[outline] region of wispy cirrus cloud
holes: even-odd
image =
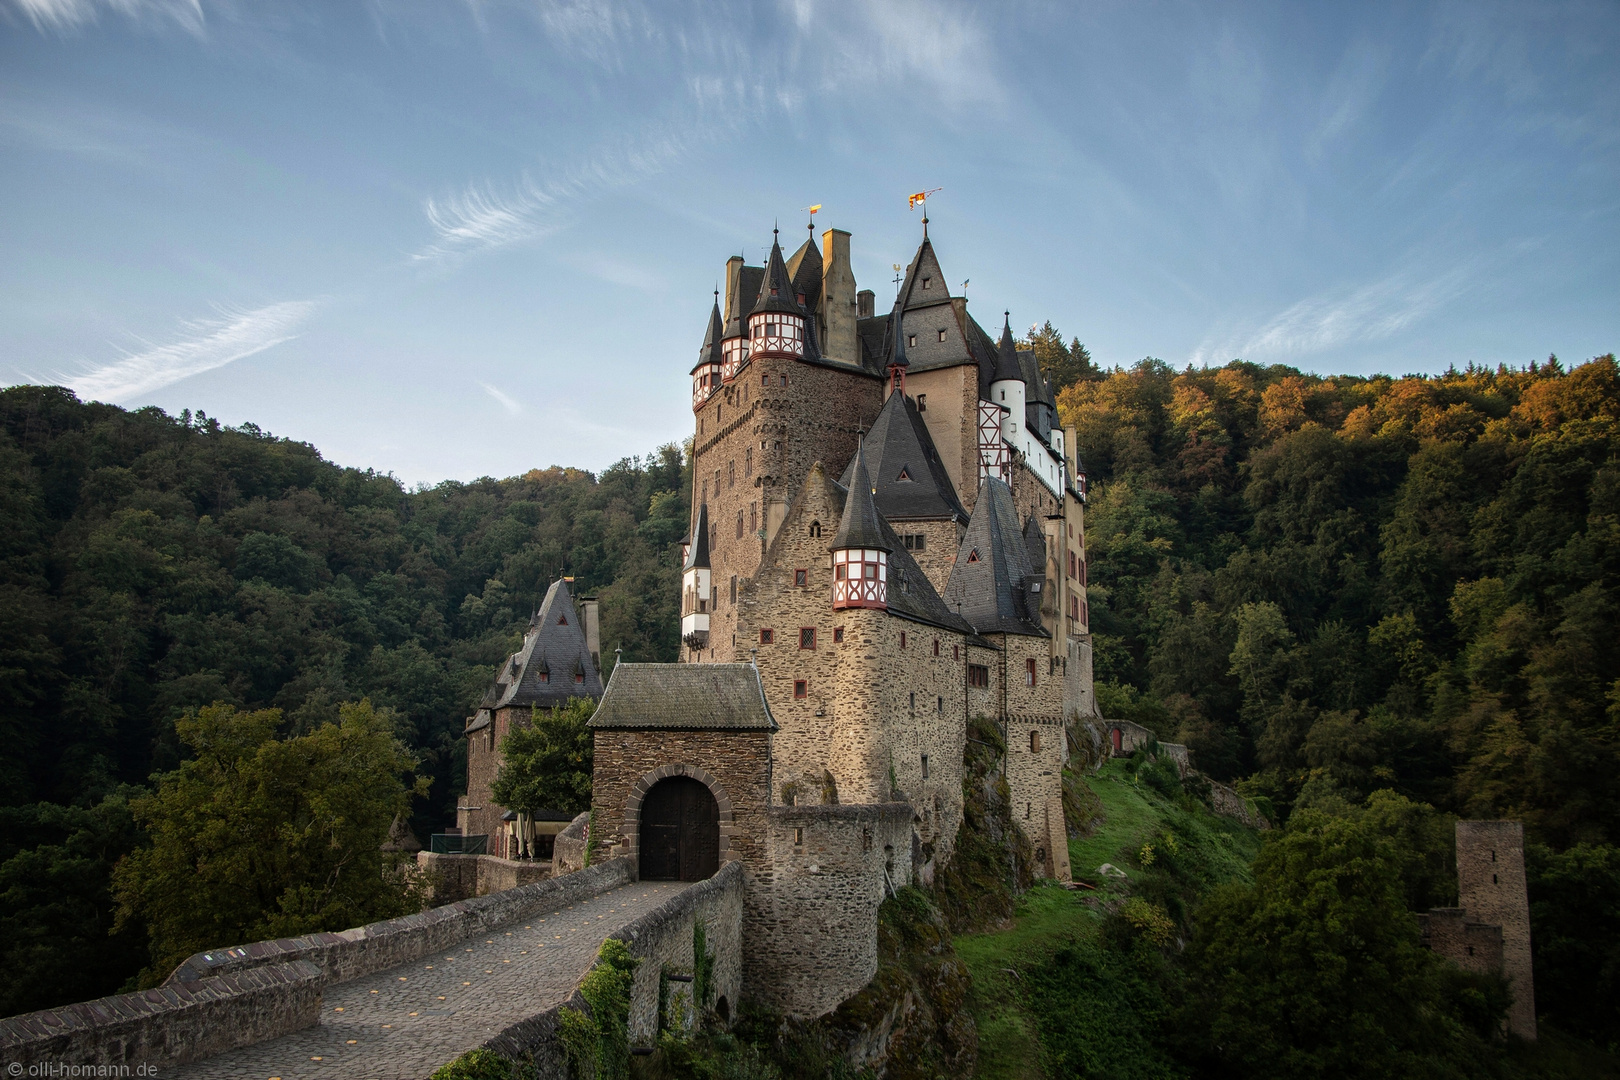
[[[76,374],[59,374],[55,380],[74,389],[82,398],[116,403],[144,394],[189,377],[258,353],[296,337],[297,328],[319,307],[316,301],[288,301],[250,310],[221,309],[218,319],[187,320],[181,324],[186,337],[167,344],[152,344],[117,360]]]
[[[1471,288],[1480,269],[1472,260],[1437,274],[1424,275],[1412,270],[1400,270],[1372,283],[1353,288],[1330,290],[1301,300],[1253,328],[1202,343],[1190,359],[1195,363],[1224,363],[1234,357],[1258,361],[1277,361],[1326,351],[1343,346],[1386,339],[1406,331]]]
[[[523,405],[508,394],[489,383],[480,381],[479,384],[485,392],[502,406],[508,414],[515,417],[523,412]]]
[[[71,33],[98,21],[103,11],[114,13],[138,22],[171,23],[200,38],[207,27],[201,0],[6,0],[7,5],[28,20],[40,32]]]

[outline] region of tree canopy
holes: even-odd
[[[492,787],[493,799],[500,805],[527,815],[546,809],[576,814],[590,808],[594,742],[586,723],[596,709],[594,700],[573,699],[558,709],[533,709],[530,721],[515,725],[501,742],[502,765]]]

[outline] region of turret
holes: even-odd
[[[797,301],[793,284],[785,266],[779,242],[773,239],[773,245],[757,299],[748,317],[749,360],[762,356],[774,356],[799,359],[805,355],[806,319],[804,311]]]
[[[692,534],[687,545],[683,562],[681,639],[689,648],[696,651],[707,648],[709,629],[710,605],[713,595],[708,540],[707,505],[703,504],[698,509]]]
[[[715,299],[707,329],[697,362],[692,370],[693,384],[693,405],[694,411],[700,408],[709,397],[718,390],[721,384],[723,359],[722,348],[723,329],[718,300],[718,290],[715,291]]]
[[[1016,348],[1010,330],[1010,313],[1004,313],[1004,328],[998,347],[997,361],[990,389],[992,402],[1005,410],[1002,416],[1003,441],[1015,451],[1023,446],[1021,430],[1025,420],[1026,394],[1027,389],[1018,360]]]
[[[891,320],[892,338],[889,361],[887,366],[890,377],[890,395],[897,393],[904,394],[904,380],[905,372],[909,365],[906,349],[906,341],[903,325],[903,297],[897,297]]]
[[[874,489],[865,463],[863,448],[858,447],[850,484],[839,528],[831,545],[834,573],[832,606],[835,610],[850,608],[886,609],[887,559],[892,547],[885,540],[873,499]]]

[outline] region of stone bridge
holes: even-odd
[[[694,922],[704,920],[719,997],[734,1003],[741,983],[743,867],[734,861],[699,883],[635,881],[630,859],[616,859],[574,873],[337,934],[319,934],[197,954],[159,988],[0,1020],[0,1057],[6,1064],[111,1065],[155,1064],[163,1077],[203,1080],[234,1078],[372,1077],[419,1080],[466,1050],[484,1046],[514,1058],[532,1054],[543,1075],[566,1075],[556,1032],[560,1008],[584,1006],[576,991],[606,937],[620,938],[644,961],[637,970],[629,1020],[632,1045],[650,1045],[656,1035],[660,972],[692,974]]]

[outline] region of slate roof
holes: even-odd
[[[1032,589],[1038,574],[1031,564],[1030,549],[1019,523],[1010,487],[995,477],[984,478],[981,489],[942,599],[946,605],[959,612],[979,633],[1008,633],[1048,637],[1039,619],[1039,593]]]
[[[707,517],[707,506],[704,502],[699,508],[695,520],[692,534],[689,539],[687,554],[682,569],[683,571],[710,567],[709,540],[709,531]]]
[[[1004,327],[997,348],[997,359],[995,372],[992,381],[1015,381],[1028,382],[1025,372],[1019,361],[1019,357],[1010,330],[1010,314],[1004,314]]]
[[[785,263],[795,291],[795,298],[801,294],[804,298],[803,306],[807,312],[815,312],[820,304],[824,265],[821,253],[815,242],[813,232],[805,242]]]
[[[587,726],[596,729],[776,731],[778,726],[770,714],[757,669],[752,664],[620,663],[615,667],[601,702]]]
[[[604,689],[586,645],[583,629],[566,582],[560,579],[552,583],[539,610],[530,623],[521,648],[504,663],[480,705],[480,711],[511,706],[535,706],[546,708],[563,705],[571,698],[600,698]],[[583,673],[583,682],[575,682],[575,673]],[[549,674],[549,680],[542,681],[541,674]]]
[[[702,345],[691,373],[695,374],[698,368],[711,364],[718,365],[722,362],[721,342],[723,337],[723,328],[720,310],[716,297]]]
[[[890,319],[891,332],[887,363],[888,368],[898,367],[905,368],[909,367],[909,361],[907,357],[907,337],[904,326],[903,311],[898,300]]]
[[[725,320],[722,338],[747,337],[746,317],[753,300],[759,292],[766,268],[743,265],[740,269],[733,288],[728,298],[726,309],[729,314]]]
[[[777,312],[803,316],[803,311],[797,301],[793,283],[784,262],[779,242],[773,240],[771,252],[753,305],[748,313]]]
[[[951,519],[966,521],[967,515],[914,401],[903,394],[890,394],[864,439],[863,447],[877,511],[889,521]],[[854,458],[838,482],[847,489],[853,485]]]
[[[894,550],[884,535],[873,497],[873,486],[864,460],[864,439],[849,467],[851,484],[844,488],[846,495],[839,527],[830,546],[831,550],[862,548]]]

